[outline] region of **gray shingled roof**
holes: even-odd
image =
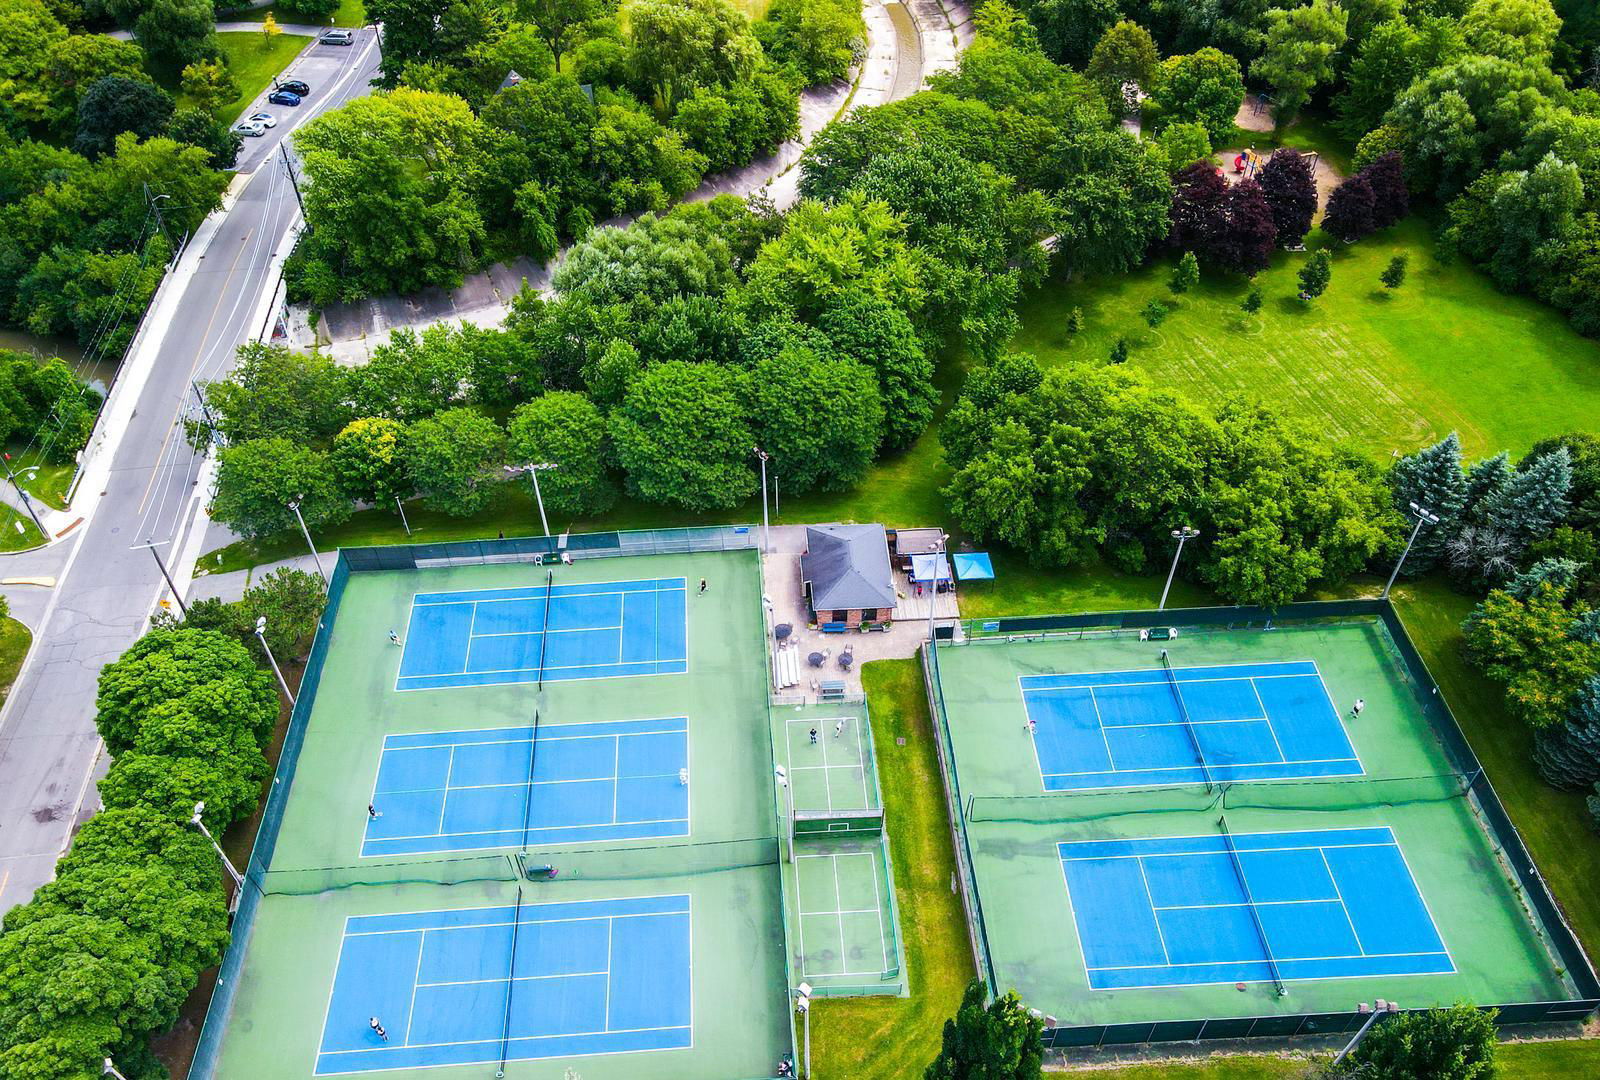
[[[896,597],[888,554],[886,532],[881,524],[807,526],[807,552],[802,557],[802,577],[811,584],[813,608],[818,611],[869,608],[893,608]]]

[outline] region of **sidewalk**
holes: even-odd
[[[952,68],[973,35],[969,3],[949,0],[862,0],[868,32],[868,51],[853,84],[843,82],[803,92],[800,104],[800,134],[773,154],[736,170],[707,178],[685,201],[699,201],[725,194],[748,196],[763,192],[782,210],[798,201],[799,159],[815,134],[835,119],[861,108],[884,104],[916,93],[930,74]],[[469,276],[454,290],[431,289],[404,296],[393,295],[325,308],[313,332],[307,308],[290,308],[289,345],[304,350],[319,346],[341,364],[366,363],[375,347],[387,343],[395,329],[420,329],[443,322],[468,322],[481,326],[499,326],[523,284],[545,293],[561,255],[544,267],[522,258]],[[626,226],[633,214],[604,221],[602,225]]]

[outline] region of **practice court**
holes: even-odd
[[[511,728],[386,736],[372,804],[379,815],[369,819],[361,853],[366,857],[685,836],[689,833],[688,731],[685,717]]]
[[[1314,662],[1304,661],[1131,670],[1019,677],[1043,788],[1048,791],[1361,775],[1363,770]]]
[[[350,917],[346,924],[314,1072],[325,1075],[569,1056],[686,1048],[692,1046],[691,942],[690,899],[687,895],[656,896]],[[387,1042],[368,1025],[374,1015],[385,1027]]]
[[[683,578],[650,579],[421,593],[413,597],[396,688],[411,690],[612,677],[684,673],[687,669],[687,580]]]
[[[1392,831],[1384,827],[1183,837],[1074,841],[1058,847],[1090,986],[1097,990],[1378,976],[1448,974],[1456,971]]]

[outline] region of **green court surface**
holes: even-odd
[[[938,649],[938,670],[981,930],[995,981],[1067,1027],[1348,1012],[1376,994],[1413,1008],[1464,1000],[1482,1004],[1557,1001],[1576,996],[1530,915],[1381,623],[1354,618],[1271,629],[1184,628],[1176,640],[1141,642],[1133,631],[1057,635],[1043,640],[984,639]],[[1080,740],[1066,756],[1052,740],[1102,736],[1110,764],[1081,765],[1081,790],[1047,790],[1050,762],[1088,757]],[[1353,750],[1356,775],[1225,780],[1248,737],[1250,769],[1268,757],[1283,769],[1346,768]],[[1325,690],[1274,707],[1270,680],[1310,670]],[[1324,755],[1295,751],[1294,710],[1339,749]],[[1237,715],[1205,714],[1221,705],[1195,691],[1214,682],[1238,686]],[[1112,787],[1104,780],[1129,763],[1141,786]],[[1182,694],[1163,677],[1162,648],[1186,688]],[[1151,767],[1173,768],[1174,783],[1152,785]],[[1137,714],[1169,708],[1174,693],[1180,710],[1157,720]],[[1041,707],[1034,696],[1042,685],[1058,695]],[[1083,708],[1063,706],[1063,694],[1081,696]]]
[[[785,903],[757,553],[747,550],[585,559],[552,568],[557,585],[686,578],[688,673],[396,690],[404,649],[390,644],[390,631],[417,636],[427,628],[410,621],[413,595],[543,587],[548,569],[526,562],[348,573],[338,605],[315,695],[269,868],[251,879],[260,892],[229,1011],[208,1018],[206,1036],[221,1038],[213,1076],[273,1079],[335,1074],[435,1077],[495,1075],[500,1053],[467,1062],[460,1047],[489,1033],[509,1043],[505,1075],[518,1078],[771,1077],[792,1047],[788,1002]],[[362,854],[364,841],[395,823],[412,792],[385,780],[396,745],[449,755],[439,797],[453,808],[479,800],[520,799],[523,844],[434,845],[427,836],[411,854]],[[384,1007],[390,1040],[379,1043],[358,1022],[386,988],[341,959],[358,927],[399,925],[394,937],[438,938],[470,911],[493,912],[513,936],[483,954],[434,958],[418,945],[412,1003]],[[518,933],[533,912],[600,911],[582,918],[594,925],[665,897],[688,909],[685,957],[648,945],[624,956],[603,934],[597,960],[548,973],[552,958]],[[597,779],[550,777],[546,770],[580,768],[564,755],[590,732],[626,722],[672,718],[671,734],[615,739]],[[627,837],[630,783],[649,785],[639,806],[687,800],[687,836],[648,831]],[[442,995],[476,982],[493,989],[456,1008],[463,1033],[455,1040],[437,1013],[428,1039],[407,1030],[424,994]],[[620,1022],[625,1004],[631,1015],[684,1017],[685,1045],[639,1044],[640,1034],[670,1026]],[[521,756],[478,763],[490,773],[516,759],[517,776],[467,776],[468,748],[491,743],[521,748]],[[666,739],[681,757],[686,730],[687,768],[629,764],[628,754]],[[602,839],[576,840],[599,807],[603,807]],[[416,928],[376,919],[415,913]],[[492,636],[479,617],[474,639]]]
[[[798,955],[797,976],[816,987],[878,986],[898,982],[900,967],[883,845],[877,841],[801,841],[795,851],[796,915],[799,930],[792,951]],[[872,992],[897,992],[896,988]]]
[[[859,707],[844,705],[825,705],[800,708],[776,708],[773,713],[782,725],[782,748],[791,780],[795,810],[802,812],[876,809],[881,806],[870,756],[870,742]]]

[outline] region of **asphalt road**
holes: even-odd
[[[0,913],[27,900],[52,873],[76,826],[97,808],[93,782],[107,765],[93,721],[98,671],[137,639],[162,590],[162,580],[149,552],[131,546],[153,537],[167,554],[183,551],[199,497],[200,460],[183,440],[180,420],[189,406],[191,380],[215,378],[231,367],[236,345],[260,333],[262,299],[275,282],[270,259],[299,212],[277,150],[286,134],[319,112],[367,92],[379,60],[372,30],[361,30],[353,48],[310,45],[281,77],[301,78],[314,88],[304,105],[295,109],[271,107],[282,120],[265,138],[247,140],[239,164],[241,191],[184,290],[130,424],[113,454],[110,479],[102,497],[80,492],[74,504],[96,503],[72,538],[46,551],[0,558],[0,577],[54,572],[58,579],[36,620],[34,649],[0,716]],[[38,610],[37,593],[22,599],[17,613]]]

